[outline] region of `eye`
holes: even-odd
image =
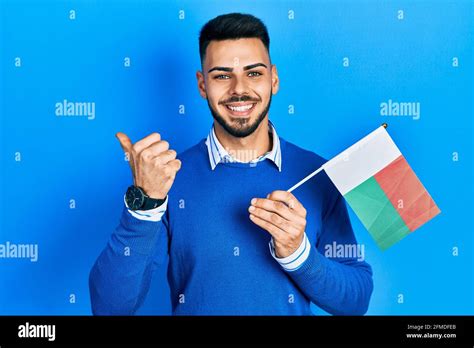
[[[251,71],[253,72],[249,72],[248,75],[250,77],[257,77],[262,75],[260,72],[256,71]]]
[[[220,80],[229,79],[230,77],[229,75],[225,75],[221,74],[222,75],[217,75],[213,78],[216,79]]]

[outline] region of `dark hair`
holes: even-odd
[[[234,13],[221,15],[207,22],[201,29],[199,39],[199,46],[201,62],[203,62],[207,48],[210,42],[215,40],[217,41],[233,39],[250,38],[257,38],[261,40],[269,53],[270,38],[266,26],[261,20],[250,14]]]

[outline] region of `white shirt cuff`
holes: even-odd
[[[304,232],[304,238],[297,250],[290,255],[286,257],[282,258],[278,258],[275,253],[274,243],[272,238],[269,243],[270,252],[273,257],[281,266],[285,270],[290,272],[298,269],[307,259],[309,255],[311,246],[306,234]]]
[[[140,220],[156,222],[160,221],[165,212],[166,212],[168,200],[168,196],[166,196],[165,202],[161,205],[153,209],[147,210],[138,210],[134,211],[130,210],[127,204],[124,195],[124,202],[126,207],[131,215]]]

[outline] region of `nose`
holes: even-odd
[[[235,95],[239,95],[248,94],[248,90],[243,78],[237,77],[235,77],[232,82],[232,83],[230,87],[230,94]]]

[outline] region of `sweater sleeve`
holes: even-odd
[[[111,236],[105,248],[101,253],[92,268],[89,277],[89,284],[93,315],[134,315],[143,303],[149,289],[154,270],[158,264],[156,260],[164,262],[168,253],[168,226],[167,212],[159,222],[141,220],[133,217],[128,210],[124,208],[119,224]]]
[[[364,315],[367,311],[373,288],[372,271],[370,265],[364,261],[364,257],[360,257],[356,255],[334,255],[330,258],[325,256],[327,250],[333,251],[338,246],[348,246],[356,248],[357,244],[352,228],[344,199],[331,182],[328,182],[328,193],[326,209],[323,213],[320,233],[315,245],[310,245],[309,255],[305,262],[296,270],[287,272],[288,274],[310,300],[324,310],[333,315]]]

